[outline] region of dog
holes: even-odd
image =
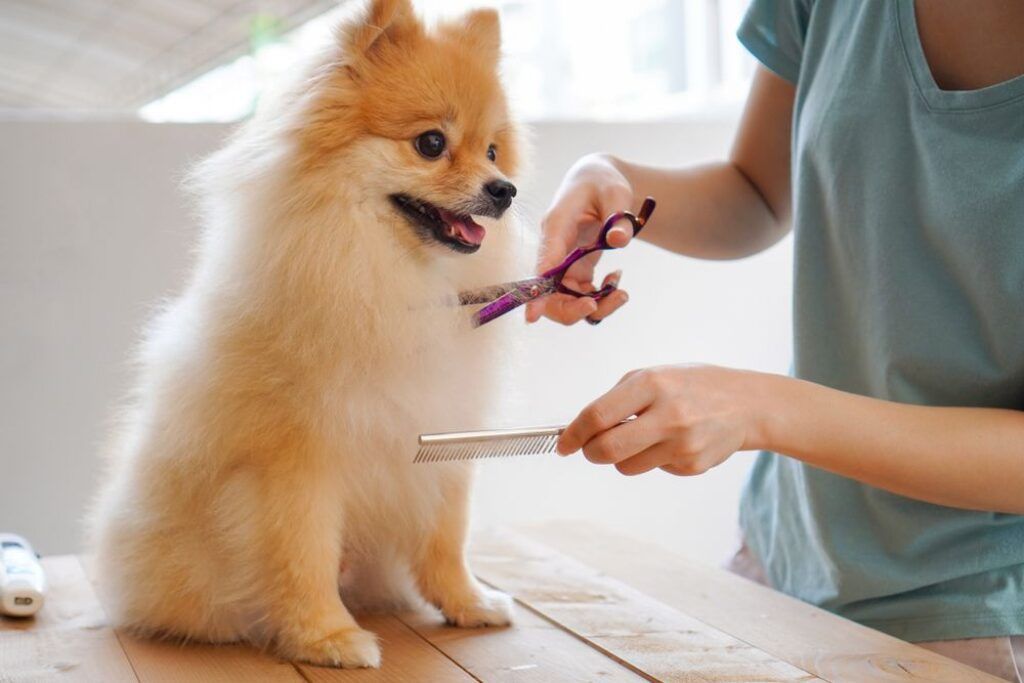
[[[114,623],[135,633],[184,640],[252,643],[287,659],[328,666],[377,667],[382,659],[375,635],[360,628],[348,607],[393,607],[423,598],[457,627],[509,624],[511,601],[474,580],[465,559],[472,468],[464,463],[411,465],[417,433],[484,425],[500,367],[501,339],[489,328],[472,329],[468,312],[450,304],[461,289],[512,279],[520,264],[512,205],[522,143],[499,79],[500,29],[497,13],[482,9],[429,28],[418,18],[408,0],[371,0],[341,24],[329,47],[288,79],[288,84],[217,152],[196,167],[189,183],[199,191],[203,230],[194,271],[183,291],[154,318],[140,346],[136,389],[115,430],[107,470],[90,522],[100,590]]]

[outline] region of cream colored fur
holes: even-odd
[[[355,85],[337,80],[353,58],[344,40],[295,77],[290,92],[243,127],[229,143],[197,169],[191,182],[202,192],[205,227],[195,270],[186,288],[152,323],[141,346],[137,390],[114,441],[108,474],[91,519],[100,588],[115,623],[144,634],[209,641],[250,641],[286,657],[325,665],[378,666],[381,656],[374,635],[360,629],[339,596],[339,567],[346,601],[381,605],[407,596],[405,583],[461,627],[509,622],[508,597],[485,590],[471,575],[463,558],[472,468],[465,464],[411,465],[417,433],[485,425],[500,349],[491,328],[469,329],[468,311],[442,304],[461,288],[513,278],[516,237],[510,218],[485,223],[489,233],[480,252],[466,256],[421,241],[385,197],[402,190],[440,201],[478,192],[485,179],[503,174],[482,158],[460,164],[456,179],[414,155],[410,141],[351,129],[327,151],[306,139],[312,125],[324,125],[324,97],[344,106]],[[411,22],[406,2],[371,2],[358,22]],[[488,105],[492,123],[509,131],[503,100]],[[471,139],[467,128],[486,126],[480,121],[457,121],[451,139]],[[474,22],[444,28],[455,36]],[[437,49],[428,41],[415,49]]]

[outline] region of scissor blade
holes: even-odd
[[[532,300],[553,292],[555,288],[554,282],[548,278],[533,278],[511,284],[515,287],[485,306],[474,314],[472,318],[473,327],[477,327],[491,321]]]
[[[459,305],[471,305],[486,304],[507,293],[516,289],[516,287],[522,283],[519,281],[505,283],[487,286],[472,290],[465,290],[458,293]]]

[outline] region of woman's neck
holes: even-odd
[[[944,90],[974,90],[1004,82],[1024,73],[1024,0],[985,0],[978,2],[966,2],[962,0],[913,0],[915,4],[915,10],[921,42],[935,82]]]

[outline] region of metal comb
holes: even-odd
[[[554,453],[557,441],[565,426],[545,427],[425,434],[419,436],[419,449],[413,461],[415,463],[427,463],[457,461],[524,455],[536,455]]]
[[[414,463],[426,463],[456,461],[525,455],[538,455],[555,453],[558,438],[566,428],[566,425],[556,426],[425,434],[419,436],[419,449],[413,460]],[[636,419],[635,415],[619,422],[620,426]]]

